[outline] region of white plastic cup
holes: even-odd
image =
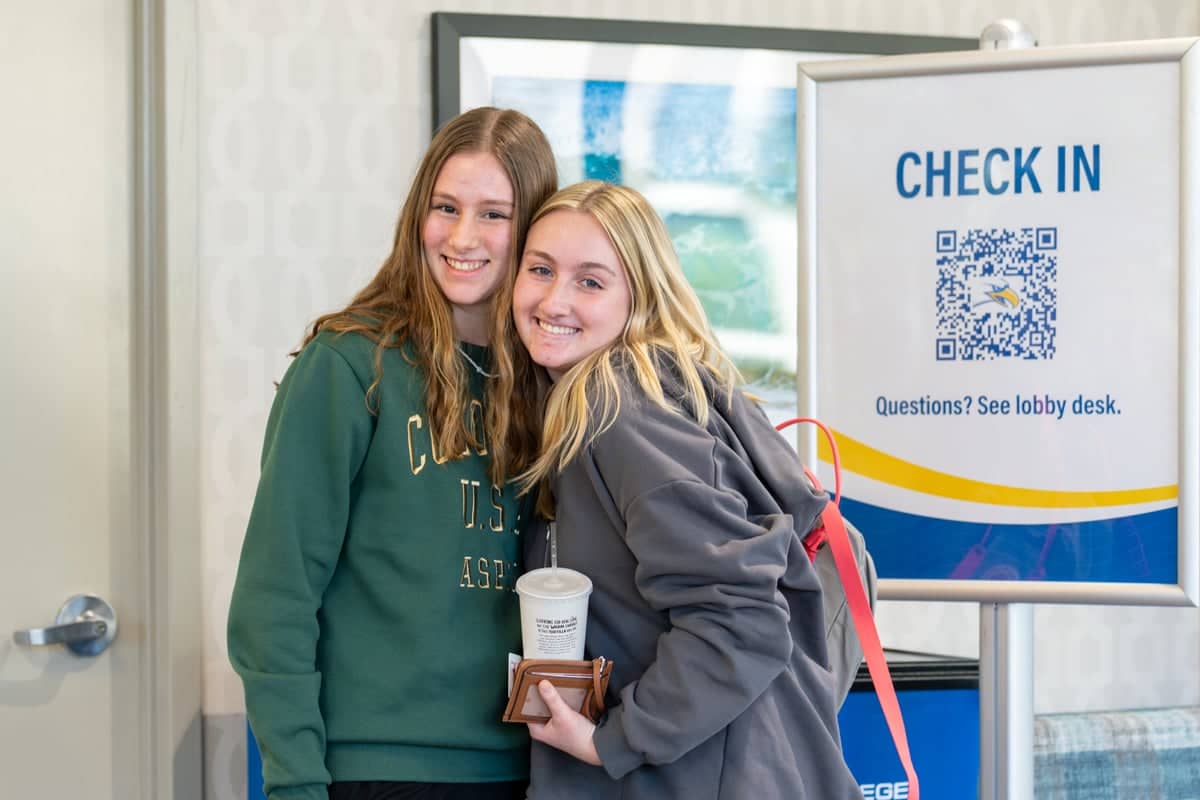
[[[523,658],[537,658],[568,659],[581,660],[584,656],[588,603],[593,584],[586,575],[565,567],[535,569],[525,573],[516,581],[515,589],[519,596],[522,628]]]

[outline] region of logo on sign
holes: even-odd
[[[1049,360],[1055,356],[1057,325],[1057,228],[1047,228],[942,230],[937,232],[936,325],[936,359],[942,361],[978,361],[1012,358],[1027,360]]]

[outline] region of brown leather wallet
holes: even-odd
[[[601,657],[591,660],[524,659],[516,666],[512,692],[502,718],[503,722],[544,722],[550,719],[550,714],[538,691],[539,682],[546,679],[553,684],[567,705],[597,723],[605,708],[604,697],[611,674],[612,662]]]

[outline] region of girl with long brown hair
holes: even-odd
[[[267,425],[260,480],[244,544],[227,627],[230,659],[244,682],[249,723],[262,751],[265,789],[270,799],[506,798],[523,796],[529,754],[524,732],[498,722],[505,703],[504,654],[520,648],[518,609],[511,587],[519,572],[521,535],[532,514],[508,480],[534,456],[537,421],[531,404],[511,403],[518,376],[507,349],[490,346],[511,336],[511,314],[498,312],[497,289],[509,282],[533,212],[555,189],[556,173],[548,140],[532,121],[516,111],[480,107],[449,121],[436,133],[416,173],[397,225],[393,248],[374,278],[342,310],[317,318],[279,386]]]

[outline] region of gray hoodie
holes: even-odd
[[[585,572],[593,582],[586,637],[588,657],[604,656],[615,662],[606,712],[593,737],[604,767],[592,767],[548,746],[533,742],[529,799],[571,799],[856,800],[863,797],[843,758],[837,724],[834,679],[828,670],[820,584],[801,543],[827,499],[808,488],[797,455],[757,407],[740,393],[711,405],[707,425],[699,426],[691,415],[660,409],[636,387],[625,386],[618,420],[582,450],[555,481],[559,564]],[[545,538],[532,536],[526,543],[527,568],[545,563]],[[666,370],[663,385],[670,398],[682,396],[677,381]]]

